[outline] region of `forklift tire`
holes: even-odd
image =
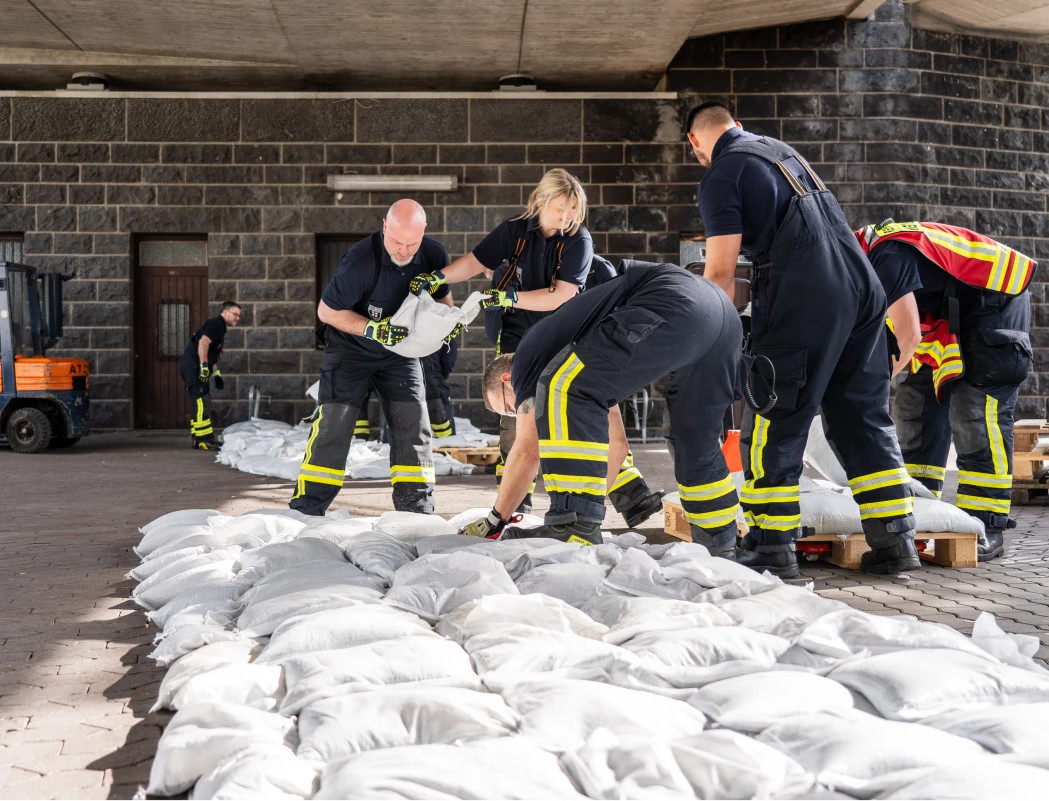
[[[77,436],[75,437],[52,437],[49,448],[54,449],[66,449],[71,448],[77,444],[80,441],[81,437]]]
[[[43,412],[35,408],[28,407],[19,409],[12,413],[8,421],[6,429],[6,435],[11,448],[17,453],[30,454],[40,452],[48,447],[52,438],[52,428],[50,420]]]

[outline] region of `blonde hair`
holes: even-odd
[[[587,198],[581,182],[566,170],[559,167],[546,172],[530,195],[525,212],[518,219],[537,217],[548,203],[563,195],[567,207],[576,206],[576,213],[572,222],[563,232],[568,235],[574,235],[582,226],[587,210]]]

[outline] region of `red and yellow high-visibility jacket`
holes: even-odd
[[[929,222],[894,222],[890,220],[878,226],[869,225],[855,232],[861,248],[867,253],[881,242],[893,240],[905,242],[916,248],[931,261],[958,281],[980,290],[1017,296],[1026,291],[1034,276],[1036,262],[1023,254],[988,237],[961,227]],[[938,399],[942,400],[944,384],[961,376],[964,370],[961,351],[956,334],[950,332],[948,321],[929,317],[921,321],[922,339],[911,361],[911,372],[917,372],[923,363],[934,369],[934,384]]]

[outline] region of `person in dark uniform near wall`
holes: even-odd
[[[617,403],[664,375],[675,371],[682,392],[670,401],[677,439],[675,473],[693,540],[707,547],[713,554],[734,558],[739,504],[736,489],[718,444],[724,412],[738,396],[742,324],[729,298],[715,285],[672,264],[641,264],[586,292],[531,328],[522,339],[515,353],[500,356],[487,365],[482,383],[487,406],[502,415],[516,415],[517,434],[495,508],[485,517],[466,526],[460,533],[493,538],[545,537],[588,545],[600,543],[606,489],[614,480],[628,447]],[[543,526],[532,530],[506,526],[540,463],[551,504]]]
[[[395,202],[385,217],[382,230],[356,244],[344,255],[318,306],[318,318],[328,327],[324,359],[321,371],[318,410],[312,426],[291,507],[308,515],[323,515],[343,485],[344,471],[358,412],[370,385],[375,388],[391,431],[391,477],[394,507],[400,511],[433,513],[434,474],[430,428],[426,410],[424,381],[419,359],[403,357],[385,348],[403,340],[409,331],[389,322],[409,294],[409,283],[418,274],[432,272],[449,263],[446,249],[438,241],[424,235],[427,220],[422,206],[408,199]],[[439,288],[433,297],[451,306],[447,288]]]
[[[221,356],[225,335],[228,327],[236,327],[241,317],[240,305],[232,301],[225,301],[219,315],[206,321],[190,340],[179,362],[179,371],[190,397],[190,426],[192,447],[208,451],[214,448],[214,436],[211,414],[210,378],[214,378],[216,389],[224,390],[224,379],[217,365]]]
[[[862,570],[880,574],[920,568],[914,541],[913,496],[889,411],[889,372],[885,294],[836,201],[801,155],[781,141],[746,133],[723,104],[708,101],[690,111],[686,135],[700,164],[709,168],[700,185],[699,204],[707,237],[706,276],[732,296],[738,254],[743,250],[755,264],[748,359],[755,359],[740,444],[746,478],[740,498],[750,532],[743,538],[739,562],[786,577],[799,574],[793,542],[800,536],[800,474],[810,424],[821,404],[829,430],[842,455],[870,550],[862,556]]]
[[[931,222],[884,222],[855,232],[885,289],[889,301],[888,319],[900,345],[894,371],[909,368],[896,391],[893,415],[907,471],[937,496],[941,494],[952,435],[958,452],[959,479],[956,506],[984,522],[985,532],[978,540],[978,559],[983,562],[1003,554],[1005,529],[1010,528],[1014,412],[1020,386],[1028,374],[1032,352],[1029,331],[1031,313],[1029,288],[1037,262],[988,237],[960,227]]]

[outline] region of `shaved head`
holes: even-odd
[[[742,127],[736,122],[727,106],[717,101],[707,101],[693,108],[689,113],[686,124],[686,136],[699,163],[705,167],[710,167],[713,149],[720,138],[726,131],[734,127]]]
[[[388,211],[383,223],[384,245],[394,263],[398,266],[403,267],[410,263],[421,246],[426,226],[426,214],[422,206],[412,199],[402,199],[395,202]]]

